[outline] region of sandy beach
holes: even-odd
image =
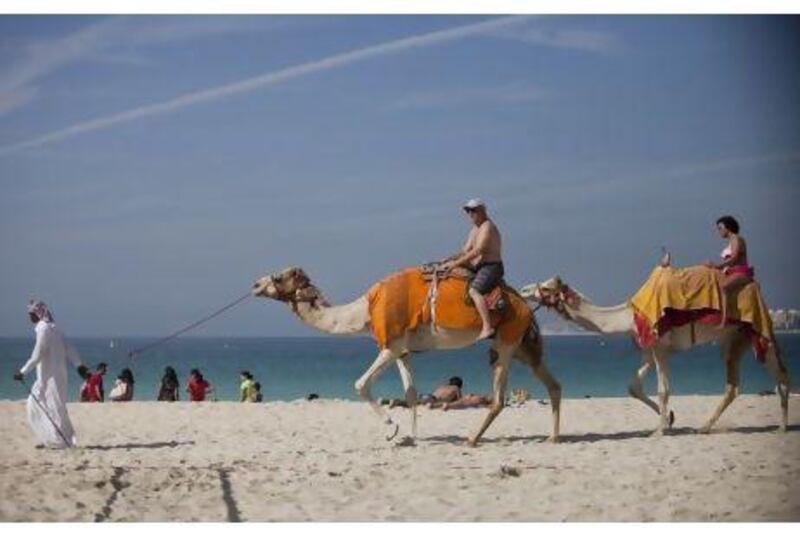
[[[419,438],[414,447],[385,442],[382,427],[364,403],[329,400],[311,402],[168,404],[137,402],[126,404],[69,404],[80,446],[67,452],[37,449],[27,426],[23,402],[0,401],[0,521],[374,521],[596,521],[612,520],[705,521],[797,521],[800,514],[800,398],[791,397],[789,432],[777,434],[778,401],[775,397],[741,396],[729,409],[712,435],[694,434],[719,399],[712,396],[690,396],[671,399],[677,417],[674,433],[657,439],[646,436],[656,424],[655,416],[635,401],[624,398],[563,401],[563,444],[545,444],[550,422],[549,408],[534,401],[504,411],[475,450],[463,446],[463,438],[479,424],[483,410],[444,412],[421,409]],[[392,415],[402,423],[401,435],[409,430],[408,412],[395,408]]]

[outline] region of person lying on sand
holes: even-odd
[[[454,376],[449,379],[447,384],[439,386],[431,395],[424,395],[419,403],[426,404],[431,408],[439,407],[445,403],[452,402],[459,400],[462,396],[463,380],[458,376]]]
[[[446,405],[456,405],[456,409],[463,404],[457,403],[464,398],[462,393],[463,381],[459,376],[452,376],[446,384],[441,385],[431,394],[420,395],[418,404],[428,405],[432,409],[443,407]],[[409,407],[408,402],[403,399],[379,399],[381,405],[387,405],[391,408],[396,407]],[[474,397],[478,395],[468,395],[472,398],[462,407],[469,407],[468,403],[478,401]]]
[[[477,394],[467,394],[452,402],[446,402],[441,405],[442,411],[479,407],[491,406],[492,400],[490,396]]]

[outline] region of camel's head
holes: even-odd
[[[558,276],[543,282],[530,284],[521,288],[519,292],[525,298],[533,301],[540,305],[554,310],[568,318],[570,317],[569,308],[577,308],[581,300],[581,296],[562,281],[560,277]]]
[[[255,282],[252,292],[254,296],[266,297],[280,301],[293,303],[306,302],[316,305],[321,296],[317,288],[312,285],[309,278],[302,268],[296,267],[290,267],[273,274],[266,275]]]

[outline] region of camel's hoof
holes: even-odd
[[[650,433],[650,437],[662,437],[665,435],[665,431],[661,428],[659,428]]]
[[[697,428],[697,433],[700,434],[706,434],[706,435],[711,433],[711,426],[709,425],[705,425],[698,429]]]
[[[672,428],[674,424],[675,418],[674,411],[670,410],[669,415],[669,428]]]
[[[399,425],[395,423],[389,422],[393,425],[393,429],[389,434],[385,436],[386,441],[390,441],[394,439],[398,433],[399,431]]]
[[[545,443],[552,444],[556,444],[560,442],[561,441],[560,436],[549,436],[545,441]]]
[[[416,443],[414,438],[410,436],[406,435],[400,439],[395,443],[395,446],[400,447],[411,447],[416,446]]]
[[[477,439],[471,437],[466,440],[465,445],[468,447],[473,448],[477,446]]]
[[[787,432],[787,427],[784,425],[782,425],[778,428],[777,433],[782,434]]]

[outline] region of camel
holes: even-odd
[[[313,328],[334,335],[371,334],[368,297],[366,293],[348,304],[331,306],[300,267],[289,267],[271,275],[267,275],[256,281],[252,290],[253,295],[285,302],[300,319]],[[361,398],[367,401],[375,413],[389,426],[387,440],[391,440],[400,428],[373,398],[370,391],[371,385],[381,372],[393,362],[397,365],[411,414],[411,435],[406,437],[412,441],[416,438],[417,394],[409,359],[412,354],[432,350],[442,350],[463,348],[476,342],[480,329],[448,329],[425,324],[409,331],[382,349],[370,367],[355,383],[355,388]],[[513,357],[530,366],[534,374],[546,387],[551,400],[553,425],[548,442],[557,442],[559,438],[561,387],[544,364],[541,336],[532,332],[534,323],[532,319],[523,336],[501,343],[499,334],[493,342],[491,354],[493,359],[493,402],[479,430],[467,439],[467,445],[474,446],[503,408],[509,363]]]
[[[697,322],[674,328],[662,336],[652,350],[643,350],[642,364],[633,377],[628,391],[631,396],[641,401],[660,415],[660,422],[653,435],[663,435],[674,423],[674,414],[667,410],[670,391],[668,365],[668,358],[671,353],[688,350],[698,344],[703,344],[715,341],[719,343],[726,368],[726,384],[723,398],[709,419],[698,431],[702,433],[709,433],[722,414],[739,393],[739,368],[741,357],[751,343],[748,335],[735,325],[722,326]],[[627,333],[635,334],[634,311],[627,302],[609,307],[597,307],[590,300],[556,276],[544,282],[526,285],[519,291],[523,297],[555,311],[564,318],[588,330],[607,335]],[[778,345],[773,338],[764,357],[767,369],[777,382],[782,414],[779,430],[785,433],[788,421],[788,396],[790,388],[788,372],[781,357]],[[649,369],[654,363],[658,372],[658,405],[644,394],[643,381]]]

